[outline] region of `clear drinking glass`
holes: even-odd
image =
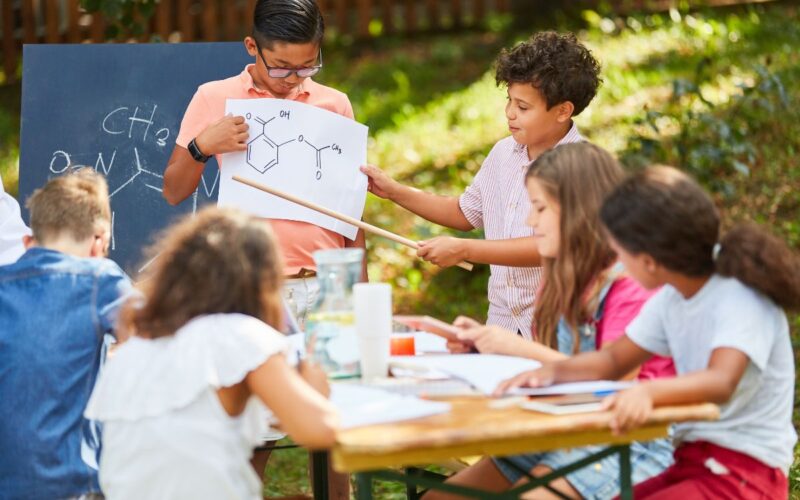
[[[320,250],[313,254],[317,269],[317,276],[320,286],[320,292],[307,317],[305,340],[308,357],[320,365],[330,378],[345,378],[359,376],[359,354],[355,328],[352,289],[361,274],[364,251],[359,248]]]

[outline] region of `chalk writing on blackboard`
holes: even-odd
[[[171,134],[169,127],[154,128],[157,105],[153,104],[148,113],[142,113],[139,106],[120,106],[104,115],[99,124],[103,134],[123,137],[123,143],[114,148],[110,154],[101,151],[96,154],[72,154],[64,150],[57,150],[52,153],[49,168],[51,173],[59,175],[78,168],[91,168],[109,178],[110,191],[109,196],[113,202],[115,196],[138,183],[148,189],[162,193],[163,175],[148,168],[143,162],[140,148],[155,147],[157,152],[167,154],[164,149]],[[212,198],[219,182],[219,170],[215,170],[213,182],[209,185],[204,174],[192,197],[192,213],[197,213],[198,197],[201,188],[207,198]],[[117,246],[115,231],[116,225],[116,213],[112,209],[110,250],[116,250]],[[133,168],[114,167],[122,162],[125,155]],[[82,161],[73,161],[77,158]],[[139,144],[131,146],[135,142]]]
[[[20,197],[25,199],[53,177],[66,174],[80,166],[91,168],[106,176],[112,198],[113,240],[109,246],[109,256],[134,277],[142,266],[142,250],[156,239],[161,231],[179,218],[216,201],[222,177],[216,157],[208,161],[193,195],[177,205],[169,204],[162,194],[164,176],[186,109],[200,85],[238,75],[254,61],[241,42],[228,43],[134,44],[28,44],[24,47],[20,131]],[[274,110],[257,114],[269,119],[287,106],[280,105]],[[298,136],[293,132],[279,142]],[[299,121],[293,110],[291,119]],[[28,212],[23,209],[23,217],[29,218]],[[258,174],[245,164],[251,174]],[[208,64],[196,64],[200,59]]]

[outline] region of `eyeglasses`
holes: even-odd
[[[256,46],[263,63],[267,70],[268,76],[274,78],[286,78],[295,73],[300,78],[307,78],[317,74],[322,69],[322,51],[320,47],[318,56],[319,64],[311,67],[294,68],[272,67],[266,62],[261,49],[257,42]]]

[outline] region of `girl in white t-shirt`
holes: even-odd
[[[498,393],[521,385],[538,386],[559,382],[618,378],[655,354],[673,357],[678,377],[644,382],[604,400],[605,407],[613,411],[612,428],[620,433],[645,423],[654,406],[709,402],[720,404],[719,421],[677,424],[675,431],[675,464],[660,475],[635,486],[634,498],[788,498],[787,475],[797,437],[793,426],[794,360],[785,309],[800,309],[800,260],[781,240],[752,224],[737,226],[719,240],[719,216],[709,196],[690,178],[672,167],[652,167],[622,183],[605,201],[600,214],[611,244],[629,273],[647,288],[663,287],[642,309],[638,317],[626,328],[626,335],[605,350],[571,358],[518,376],[500,385]]]
[[[282,266],[268,224],[237,211],[209,208],[169,229],[153,252],[158,256],[145,279],[140,281],[142,297],[122,312],[119,330],[131,336],[116,352],[101,373],[85,414],[104,423],[99,483],[109,499],[129,498],[262,499],[261,484],[249,462],[253,448],[261,441],[272,412],[295,442],[310,448],[328,448],[334,443],[335,411],[324,395],[329,391],[323,372],[306,364],[298,371],[286,363],[287,340],[274,328],[282,324],[281,280]]]

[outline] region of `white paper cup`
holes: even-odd
[[[358,283],[353,286],[356,333],[358,340],[362,378],[366,380],[381,377],[387,376],[392,324],[392,294],[391,285],[384,283]]]

